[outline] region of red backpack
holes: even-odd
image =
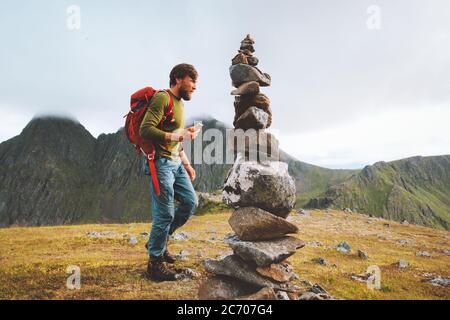
[[[136,148],[138,155],[142,153],[147,159],[148,164],[155,192],[159,197],[160,193],[160,190],[154,164],[155,149],[154,142],[148,139],[145,139],[140,136],[140,127],[145,114],[150,105],[151,98],[158,92],[162,91],[167,93],[169,97],[169,104],[166,111],[166,114],[158,125],[159,128],[162,129],[163,123],[170,118],[173,119],[173,103],[172,96],[165,90],[156,90],[151,87],[147,87],[138,91],[131,95],[130,110],[126,116],[125,128],[125,132],[128,139]]]

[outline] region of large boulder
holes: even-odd
[[[252,81],[243,84],[236,89],[231,92],[231,95],[255,95],[259,94],[260,90],[260,87],[257,81]]]
[[[276,298],[276,294],[273,288],[266,288],[268,287],[261,289],[257,292],[253,294],[245,296],[239,297],[239,300],[277,300]]]
[[[240,208],[234,211],[228,221],[232,229],[241,240],[248,241],[254,241],[269,240],[279,238],[289,233],[296,233],[298,230],[297,226],[264,210],[254,207],[243,207],[245,208]]]
[[[296,199],[296,190],[294,180],[288,173],[288,167],[287,163],[276,161],[259,162],[255,161],[245,161],[245,157],[239,153],[234,164],[229,173],[222,192],[223,201],[234,208],[252,206],[260,208],[283,218],[287,217],[291,209],[294,207]]]
[[[226,276],[235,278],[257,286],[261,288],[266,287],[272,288],[278,290],[293,292],[297,292],[300,289],[288,282],[286,283],[279,283],[264,277],[255,271],[256,267],[251,266],[245,262],[238,256],[233,254],[217,260],[207,259],[204,264],[206,271],[218,275]]]
[[[293,237],[287,236],[274,240],[253,242],[240,240],[237,236],[233,235],[234,236],[227,236],[224,240],[233,250],[233,252],[247,262],[252,262],[260,267],[264,267],[281,262],[295,253],[299,249],[305,246],[305,241]]]
[[[248,284],[233,278],[218,276],[208,277],[208,278],[201,282],[198,291],[198,296],[200,300],[225,300],[234,299],[238,297],[243,296],[254,294],[260,287],[252,286]]]
[[[247,82],[254,81],[258,82],[260,86],[270,86],[271,82],[271,78],[267,73],[263,73],[256,67],[245,64],[237,64],[230,67],[230,74],[232,81],[233,86],[237,88],[242,84]]]
[[[256,129],[263,129],[268,127],[269,119],[270,115],[264,111],[256,107],[249,107],[236,121],[235,127],[246,130],[251,128]]]
[[[244,95],[236,97],[235,98],[234,104],[235,108],[235,111],[242,114],[245,110],[251,106],[256,106],[266,111],[267,111],[267,109],[270,105],[270,100],[266,95],[262,93],[257,93],[259,94],[251,95]]]
[[[257,57],[253,56],[249,56],[248,58],[247,56],[247,61],[249,65],[253,66],[257,66],[259,62],[259,59]]]
[[[287,282],[296,277],[296,275],[293,271],[292,265],[286,262],[281,262],[283,263],[271,264],[270,266],[264,267],[259,267],[255,270],[259,273],[264,276],[272,279],[279,282]]]
[[[235,109],[235,115],[233,123],[234,127],[236,125],[236,121],[251,107],[256,107],[260,109],[269,114],[268,122],[266,126],[267,128],[271,126],[272,120],[272,111],[270,107],[270,102],[268,98],[263,94],[259,94],[255,95],[243,95],[235,97],[234,107]]]
[[[247,130],[236,128],[233,133],[233,137],[230,136],[230,140],[232,144],[231,148],[234,150],[235,154],[240,153],[247,155],[240,160],[245,161],[249,161],[256,160],[256,157],[252,158],[248,154],[253,152],[256,153],[264,153],[272,158],[266,160],[279,161],[280,159],[280,154],[279,143],[275,136],[268,132],[263,129],[247,129]]]

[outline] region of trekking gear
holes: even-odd
[[[171,254],[169,252],[167,248],[166,249],[163,254],[163,258],[164,262],[171,264],[174,264],[176,262],[176,258]],[[145,248],[148,252],[148,242],[146,242],[145,244]]]
[[[146,87],[139,90],[131,95],[130,110],[128,114],[123,117],[126,117],[125,128],[125,132],[128,139],[135,147],[138,154],[142,153],[146,157],[156,195],[160,196],[160,190],[154,163],[155,153],[155,142],[149,139],[145,139],[140,136],[140,127],[145,114],[150,106],[150,101],[155,94],[159,92],[165,92],[169,97],[169,103],[167,107],[165,115],[162,119],[158,126],[161,130],[165,121],[173,121],[173,100],[171,94],[166,90],[156,90],[151,87]]]
[[[155,281],[173,281],[178,280],[179,276],[177,278],[177,273],[167,267],[164,262],[162,256],[158,257],[150,256],[147,267],[147,276],[151,279]]]

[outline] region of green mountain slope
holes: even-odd
[[[379,162],[371,166],[366,166],[362,171],[340,184],[330,187],[326,192],[308,202],[307,207],[317,208],[332,207],[340,208],[347,207],[389,219],[436,227],[449,229],[450,221],[450,155],[422,157],[415,157],[389,162]]]

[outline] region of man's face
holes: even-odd
[[[186,76],[184,79],[178,80],[176,82],[180,81],[180,88],[179,92],[182,99],[187,101],[191,100],[193,92],[196,90],[196,81],[191,78],[190,76]]]

